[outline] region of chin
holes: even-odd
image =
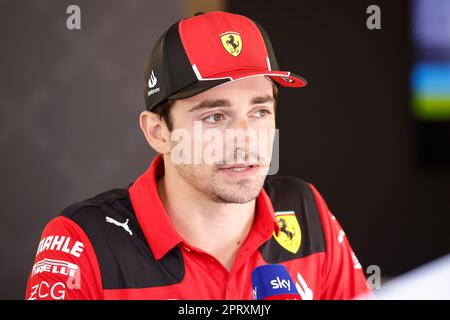
[[[239,203],[243,204],[252,201],[257,198],[260,192],[262,187],[262,183],[257,183],[257,185],[249,186],[236,185],[223,188],[214,194],[219,198],[221,202],[232,203]]]

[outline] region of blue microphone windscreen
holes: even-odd
[[[270,299],[274,297],[279,296],[299,295],[294,283],[285,266],[273,264],[274,265],[264,265],[256,267],[253,271],[251,276],[252,280],[252,287],[254,299],[259,300]]]

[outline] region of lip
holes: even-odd
[[[219,170],[231,169],[236,168],[241,168],[252,167],[259,166],[256,164],[237,164],[233,165],[225,165],[220,167]]]
[[[256,164],[238,164],[236,165],[223,166],[218,169],[218,170],[223,173],[233,178],[246,178],[254,176],[258,173],[260,166]],[[240,171],[236,171],[232,169],[244,169]]]

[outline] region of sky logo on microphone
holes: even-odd
[[[287,269],[282,265],[270,264],[256,267],[252,272],[252,292],[255,300],[301,300],[301,297]]]
[[[279,279],[281,278],[277,276],[276,279],[270,281],[271,286],[272,284],[272,289],[276,290],[285,288],[289,290],[290,292],[291,287],[291,283],[289,279]]]

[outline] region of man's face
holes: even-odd
[[[172,137],[181,131],[190,136],[183,140],[184,146],[181,154],[190,154],[191,161],[180,163],[174,160],[175,149],[179,154],[180,141],[172,141],[172,154],[170,167],[175,169],[180,177],[196,189],[216,201],[226,203],[246,203],[256,198],[260,191],[268,171],[272,152],[272,144],[275,127],[275,102],[273,96],[272,82],[264,76],[255,76],[224,84],[192,97],[176,101],[171,110],[171,117],[173,125]],[[187,148],[185,142],[189,142]]]

